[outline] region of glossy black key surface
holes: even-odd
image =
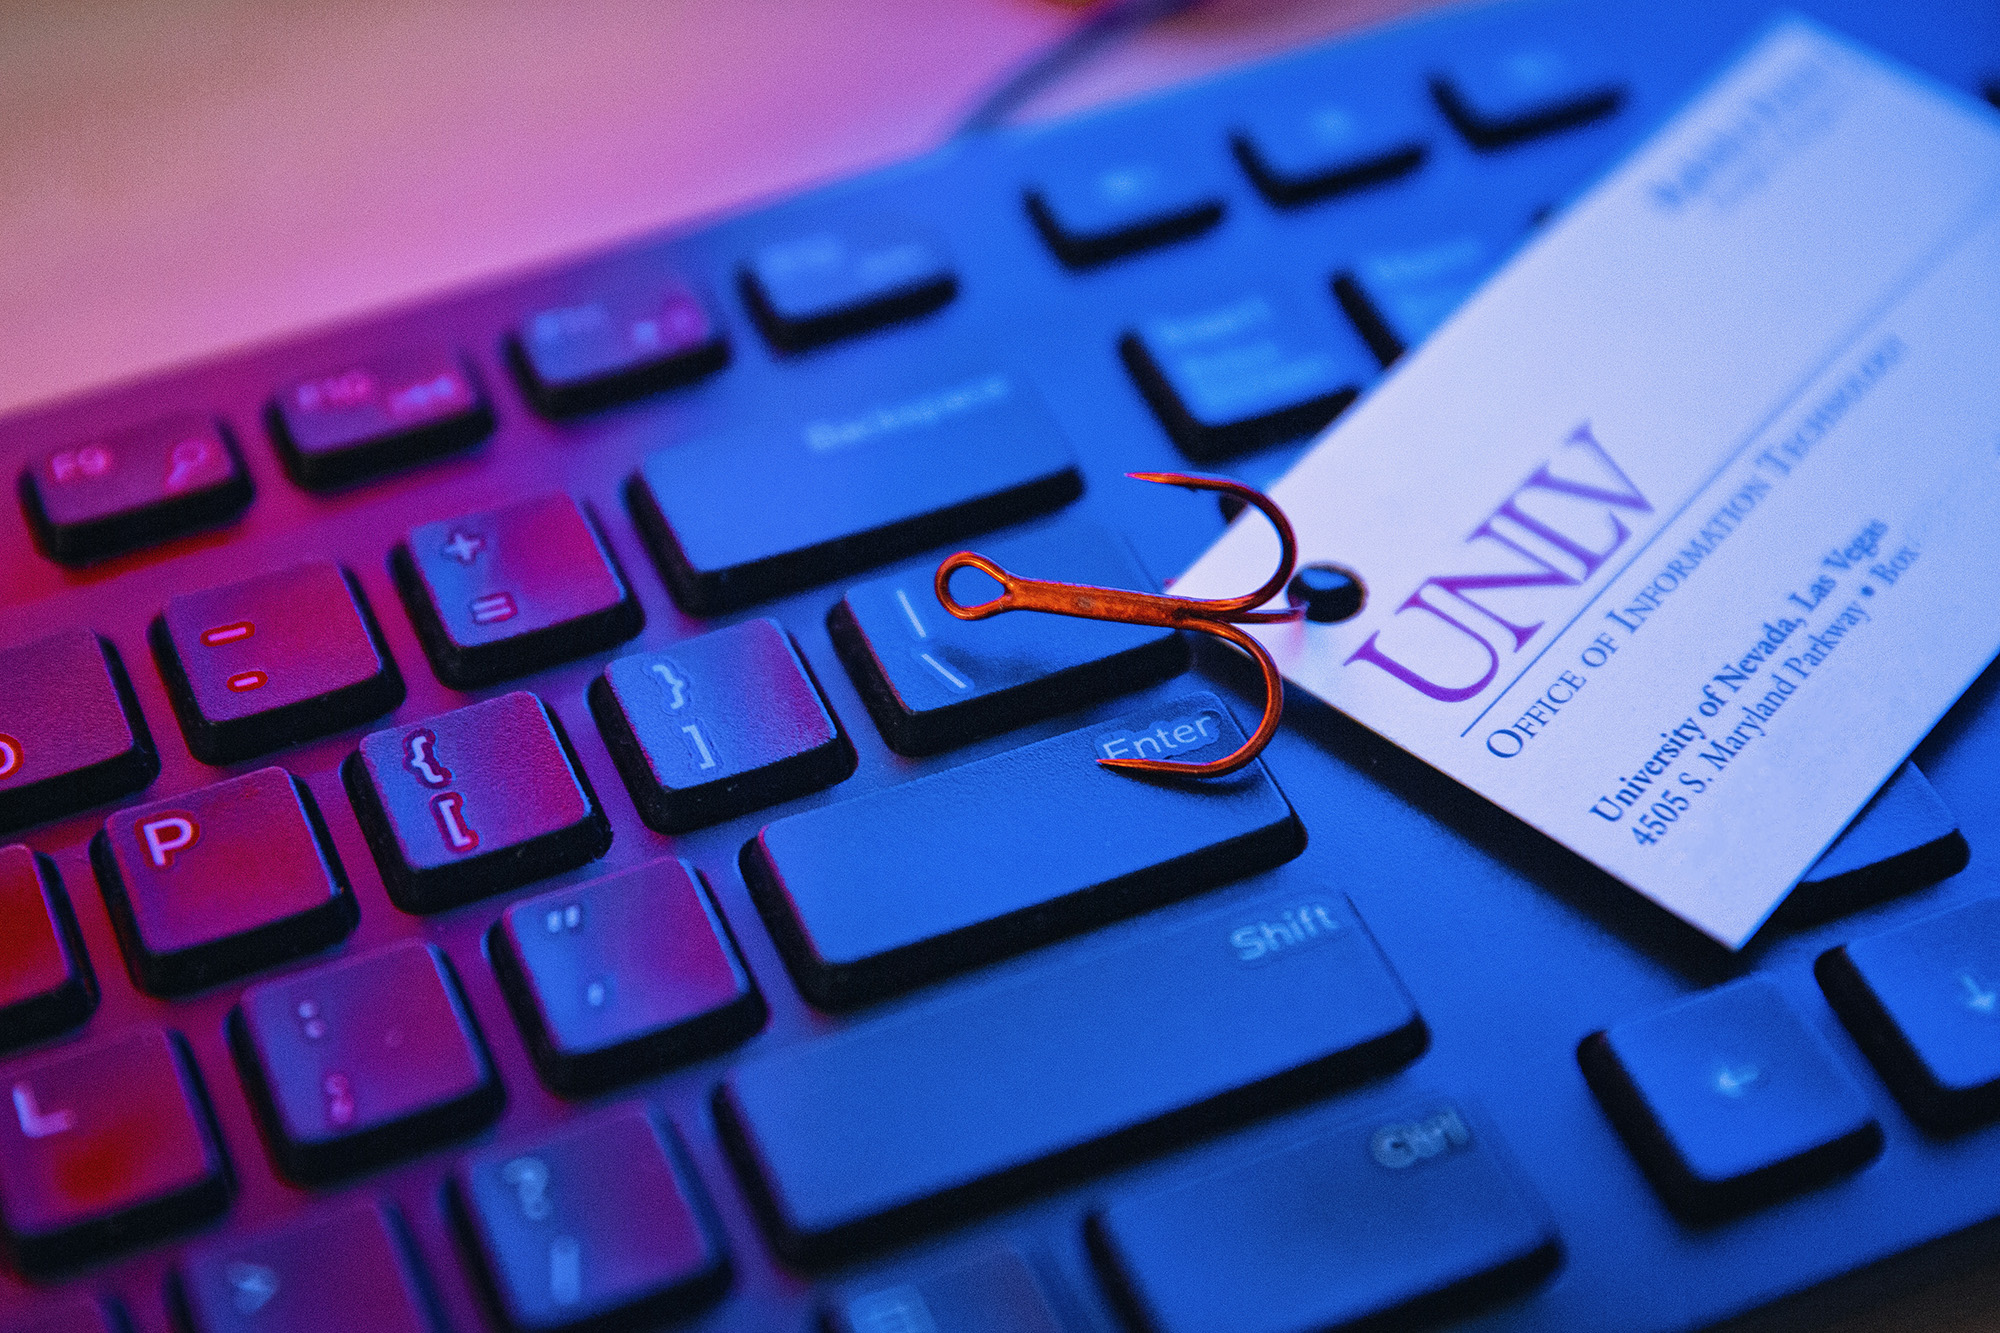
[[[483,440],[493,427],[493,416],[479,385],[458,352],[439,347],[398,349],[303,378],[282,388],[268,411],[268,425],[290,474],[299,485],[314,489],[333,488],[471,447]]]
[[[98,440],[57,449],[32,461],[19,478],[24,511],[44,553],[65,564],[81,565],[167,540],[188,531],[229,522],[242,512],[252,497],[252,482],[228,435],[213,418],[186,416],[151,422]]]
[[[1352,267],[1336,274],[1333,283],[1336,299],[1365,342],[1385,368],[1423,340],[1471,295],[1498,265],[1504,253],[1503,248],[1476,232],[1467,231],[1432,243],[1368,252]]]
[[[819,1259],[942,1221],[1026,1189],[1106,1165],[1121,1147],[1164,1144],[1226,1119],[1398,1065],[1424,1048],[1425,1025],[1344,898],[1310,886],[1276,891],[1141,939],[1083,954],[1024,976],[987,981],[881,1019],[748,1059],[730,1072],[717,1099],[724,1127],[782,1250],[798,1259]]]
[[[224,1210],[230,1193],[227,1166],[211,1125],[204,1095],[180,1038],[157,1028],[143,1028],[95,1045],[66,1048],[33,1061],[12,1064],[2,1074],[10,1104],[0,1111],[0,1215],[16,1262],[31,1273],[64,1268],[208,1219]]]
[[[859,1286],[834,1297],[825,1313],[829,1333],[898,1333],[903,1329],[924,1333],[1062,1333],[1065,1327],[1053,1310],[1033,1269],[1014,1251],[1006,1248],[908,1282]]]
[[[152,648],[190,750],[206,764],[227,764],[366,722],[398,706],[405,696],[404,684],[354,576],[332,561],[314,561],[213,589],[173,596],[150,629]]]
[[[98,1001],[97,987],[55,864],[23,845],[0,847],[0,1052],[76,1026],[89,1016]]]
[[[121,810],[92,842],[92,861],[132,973],[143,987],[159,995],[186,992],[333,945],[346,937],[358,921],[358,908],[310,793],[284,769],[272,767],[161,802]]]
[[[644,616],[595,524],[568,494],[553,494],[414,528],[391,557],[399,591],[440,681],[459,689],[483,686],[614,645],[638,633]]]
[[[1964,870],[1970,851],[1953,815],[1915,765],[1906,761],[1803,877],[1774,916],[1783,925],[1828,919],[1891,896],[1927,885]]]
[[[1306,1130],[1282,1147],[1240,1159],[1168,1188],[1115,1200],[1089,1219],[1091,1244],[1120,1302],[1147,1333],[1317,1333],[1377,1319],[1398,1328],[1483,1305],[1546,1274],[1558,1259],[1559,1239],[1543,1207],[1516,1179],[1492,1132],[1448,1100],[1429,1099],[1322,1129]]]
[[[560,416],[601,408],[634,397],[693,382],[720,369],[728,360],[728,342],[705,301],[690,285],[675,280],[666,287],[635,288],[594,300],[538,310],[522,322],[510,350],[530,397],[545,414]]]
[[[0,830],[11,830],[62,817],[139,790],[152,782],[160,770],[159,758],[119,656],[109,642],[83,629],[65,631],[0,652],[0,791]]]
[[[503,1092],[448,962],[433,946],[412,941],[247,988],[232,1019],[231,1036],[247,1083],[255,1096],[273,1154],[287,1175],[302,1181],[323,1181],[422,1151],[486,1125],[500,1110]]]
[[[604,854],[611,842],[611,829],[558,721],[535,694],[518,691],[408,725],[369,734],[343,766],[343,779],[385,883],[398,906],[410,912],[435,911],[583,865]]]
[[[1580,50],[1553,44],[1530,41],[1504,43],[1447,63],[1431,80],[1432,92],[1442,112],[1475,149],[1491,151],[1589,123],[1616,112],[1625,99],[1624,83],[1601,68],[1593,57]]]
[[[193,1333],[434,1333],[418,1275],[398,1225],[371,1199],[345,1201],[305,1222],[277,1232],[204,1245],[183,1259],[174,1276],[174,1297]]]
[[[1701,993],[1658,1013],[1625,1022],[1584,1039],[1578,1053],[1586,1078],[1634,1154],[1669,1204],[1691,1219],[1707,1220],[1771,1202],[1786,1193],[1813,1187],[1859,1166],[1879,1152],[1883,1136],[1863,1094],[1821,1038],[1809,1028],[1768,978],[1750,977]]]
[[[1005,615],[976,622],[960,621],[942,609],[933,587],[934,566],[921,566],[851,587],[827,618],[834,644],[885,739],[900,754],[925,755],[1155,683],[1185,669],[1189,657],[1184,641],[1172,630],[1033,614]],[[1156,592],[1157,588],[1123,540],[1086,520],[1073,517],[1025,535],[980,544],[980,551],[1019,576]],[[999,583],[975,569],[954,574],[952,593],[963,604],[979,604],[999,595]]]
[[[582,1123],[542,1142],[483,1153],[464,1163],[453,1176],[454,1200],[483,1263],[485,1277],[508,1326],[519,1333],[558,1333],[621,1319],[620,1328],[686,1313],[715,1300],[729,1281],[729,1263],[720,1235],[684,1163],[678,1140],[641,1107],[627,1106]]]
[[[1103,768],[1097,756],[1171,757],[1189,763],[1222,757],[1241,744],[1242,733],[1218,697],[1202,692],[902,785],[776,820],[745,847],[740,861],[747,881],[801,991],[823,1008],[855,1005],[1277,864],[1297,854],[1305,840],[1298,819],[1260,761],[1226,778],[1149,780]]]
[[[725,1049],[749,1037],[763,1025],[766,1010],[706,887],[684,861],[667,859],[511,906],[493,930],[490,952],[538,1068],[549,1085],[565,1092],[601,1087]]]
[[[769,340],[782,351],[797,352],[885,325],[919,317],[949,303],[957,292],[957,277],[940,240],[923,228],[903,218],[878,216],[855,218],[773,240],[757,249],[739,271],[744,302]]]
[[[1232,146],[1247,175],[1272,204],[1294,208],[1385,183],[1418,169],[1427,158],[1433,121],[1409,88],[1385,81],[1376,87],[1306,88],[1273,97],[1245,111],[1232,134]]]
[[[1829,1001],[1913,1118],[1941,1133],[1960,1130],[2000,1114],[2000,899],[1987,898],[1828,950],[1816,963],[1816,972]]]
[[[1066,439],[1035,391],[1017,373],[993,370],[906,388],[811,417],[738,434],[681,442],[649,456],[627,489],[631,507],[677,603],[701,615],[741,607],[1061,506],[1078,496],[1082,484]]]
[[[855,753],[790,636],[775,620],[757,619],[676,643],[672,649],[615,660],[589,690],[593,714],[643,819],[657,831],[682,832],[798,796],[845,779],[855,768]]]
[[[1051,249],[1066,266],[1079,270],[1199,235],[1221,222],[1225,207],[1221,165],[1209,145],[1166,142],[1151,136],[1132,135],[1120,141],[1101,139],[1070,158],[1047,165],[1026,197],[1027,210]]]
[[[1120,340],[1120,354],[1137,385],[1174,442],[1192,458],[1213,458],[1315,433],[1354,400],[1374,369],[1350,332],[1322,316],[1307,317],[1302,307],[1274,291],[1250,291],[1219,301],[1179,307],[1145,320]]]

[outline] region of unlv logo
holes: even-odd
[[[1596,439],[1586,421],[1567,438],[1560,453],[1546,462],[1466,537],[1467,543],[1492,543],[1511,553],[1509,569],[1440,574],[1427,578],[1397,607],[1388,624],[1370,635],[1343,664],[1370,663],[1430,698],[1451,704],[1475,697],[1496,677],[1503,654],[1519,653],[1546,623],[1546,618],[1521,617],[1511,602],[1505,614],[1476,597],[1502,590],[1577,587],[1590,578],[1632,535],[1617,510],[1652,513],[1652,507]]]

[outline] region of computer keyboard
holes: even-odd
[[[1030,617],[954,621],[930,590],[941,556],[970,545],[1026,575],[1158,588],[1223,531],[1214,501],[1124,481],[1126,471],[1201,467],[1265,484],[1552,215],[1704,83],[1771,15],[1765,4],[1515,0],[1375,32],[1083,118],[965,138],[917,160],[745,213],[0,421],[21,502],[0,550],[0,1328],[112,1333],[640,1328],[846,1333],[1294,1333],[1352,1326],[1639,1332],[1751,1321],[1800,1326],[1978,1253],[2000,1215],[2000,806],[1991,797],[2000,708],[1982,677],[1742,955],[1731,955],[1391,746],[1302,696],[1262,761],[1217,781],[1140,780],[1096,765],[1105,753],[1209,759],[1233,749],[1256,710],[1239,665],[1165,630]],[[1801,8],[1971,96],[2000,102],[2000,14],[1985,0],[1807,0]]]

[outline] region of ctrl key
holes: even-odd
[[[230,1193],[226,1166],[194,1071],[179,1036],[160,1029],[141,1029],[104,1044],[69,1050],[0,1074],[9,1102],[0,1112],[0,1213],[14,1256],[24,1270],[39,1273],[63,1268],[207,1219],[223,1211]]]
[[[1503,1161],[1495,1137],[1468,1112],[1448,1101],[1427,1101],[1313,1132],[1271,1152],[1223,1167],[1160,1193],[1116,1200],[1088,1222],[1091,1247],[1122,1306],[1147,1333],[1316,1333],[1393,1315],[1403,1322],[1468,1309],[1535,1282],[1555,1265],[1560,1247],[1552,1223]]]

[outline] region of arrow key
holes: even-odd
[[[184,1259],[175,1276],[177,1293],[198,1333],[258,1333],[279,1328],[291,1333],[338,1333],[363,1327],[374,1333],[429,1333],[432,1327],[417,1295],[417,1281],[411,1258],[380,1206],[364,1199],[305,1225],[269,1235],[205,1247]]]
[[[1646,1173],[1670,1205],[1690,1220],[1704,1221],[1776,1200],[1780,1195],[1817,1185],[1872,1158],[1883,1140],[1861,1091],[1769,979],[1751,977],[1695,996],[1664,1010],[1586,1037],[1578,1052],[1585,1076]]]
[[[1830,1002],[1914,1120],[1936,1131],[1960,1130],[2000,1114],[2000,899],[1988,898],[1829,950],[1819,958],[1815,970]]]

